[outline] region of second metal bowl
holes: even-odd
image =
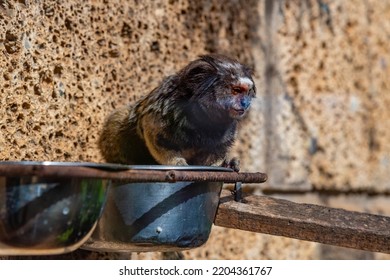
[[[220,192],[223,184],[222,182],[187,182],[165,183],[128,183],[114,182],[109,192],[106,207],[96,229],[90,239],[81,248],[92,250],[103,251],[166,251],[187,249],[202,246],[208,239],[218,204]],[[216,172],[231,172],[231,169],[215,167],[204,167],[134,166],[135,169],[164,170],[170,170]]]
[[[76,163],[36,162],[0,162],[0,255],[41,255],[67,253],[80,247],[91,234],[101,214],[106,198],[106,191],[110,180],[84,177],[61,176],[61,171],[67,169],[67,173],[85,168],[90,168],[88,164]]]

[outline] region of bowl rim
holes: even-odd
[[[83,167],[99,169],[107,171],[114,171],[137,170],[147,170],[166,171],[170,170],[187,171],[208,171],[229,172],[233,172],[233,170],[229,168],[217,166],[212,166],[190,165],[186,166],[166,165],[128,165],[112,163],[85,162],[79,161],[81,162],[61,161],[0,161],[0,166],[28,166],[69,167]]]

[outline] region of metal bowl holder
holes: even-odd
[[[172,166],[159,166],[159,170],[155,170],[152,166],[135,166],[136,168],[129,166],[110,164],[103,165],[91,163],[81,163],[78,165],[63,163],[57,163],[57,165],[52,165],[49,161],[47,165],[20,165],[16,164],[12,165],[0,165],[0,176],[27,176],[54,177],[91,178],[104,179],[108,179],[125,183],[146,182],[150,183],[155,182],[164,183],[187,182],[213,182],[234,183],[234,189],[232,192],[235,201],[240,202],[242,197],[242,183],[264,183],[267,179],[267,174],[258,172],[254,173],[236,172],[226,168],[212,167],[207,167],[195,166],[188,169],[190,167]],[[206,169],[210,171],[201,171]]]

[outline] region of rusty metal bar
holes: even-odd
[[[0,175],[13,176],[32,176],[30,175],[46,177],[55,176],[67,177],[90,178],[96,178],[118,180],[126,182],[163,182],[192,181],[203,182],[207,181],[231,183],[239,182],[248,183],[261,183],[267,181],[267,175],[263,173],[245,173],[214,171],[193,171],[171,170],[110,170],[110,171],[94,168],[77,166],[76,167],[33,165],[19,166],[21,165],[0,165]]]
[[[233,195],[228,191],[223,191],[221,197],[220,203],[215,220],[215,224],[219,226],[275,235],[345,247],[377,252],[390,253],[390,217],[343,210],[316,205],[295,203],[290,201],[263,196],[258,196],[252,195],[246,196],[239,202],[234,201]]]

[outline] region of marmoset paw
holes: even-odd
[[[235,172],[239,172],[240,168],[240,160],[237,158],[235,157],[229,160],[227,159],[226,158],[222,165],[222,167],[225,167],[233,169]]]
[[[183,158],[175,158],[173,161],[173,165],[184,166],[188,165],[185,159]]]

